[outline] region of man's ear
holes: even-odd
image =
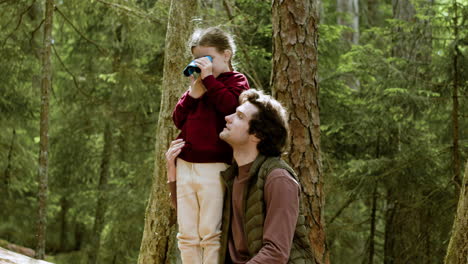
[[[251,134],[250,136],[250,140],[255,143],[259,144],[261,140],[255,135],[257,134]]]

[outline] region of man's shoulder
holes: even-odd
[[[267,173],[270,172],[275,169],[283,169],[285,170],[294,177],[295,177],[296,174],[291,166],[285,161],[280,157],[267,157],[263,163],[262,166],[262,168],[266,170]]]
[[[288,183],[292,183],[299,186],[299,184],[292,174],[287,170],[283,168],[275,168],[270,171],[266,178],[265,185],[271,184],[273,182],[280,182],[288,184]]]

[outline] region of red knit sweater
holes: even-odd
[[[230,164],[232,160],[232,150],[230,146],[219,138],[219,134],[225,126],[225,116],[234,113],[236,108],[239,104],[238,99],[240,94],[245,90],[249,89],[249,85],[247,79],[243,74],[234,71],[222,73],[216,78],[211,75],[206,77],[202,81],[207,90],[201,97],[196,99],[188,95],[188,91],[184,93],[178,102],[173,113],[173,120],[177,128],[181,130],[178,139],[183,139],[186,143],[179,157],[186,161],[196,163],[207,163],[222,162]]]

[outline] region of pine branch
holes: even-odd
[[[73,73],[68,69],[59,55],[56,49],[55,50],[55,45],[52,45],[52,46],[54,53],[62,66],[64,69],[72,78],[75,86],[80,93],[89,99],[90,99],[93,104],[96,104],[101,103],[105,104],[108,102],[100,100],[96,100],[96,98],[89,94],[84,91],[78,84],[77,79]]]
[[[127,6],[120,4],[112,3],[102,0],[96,0],[96,1],[104,4],[113,8],[116,8],[124,11],[129,14],[133,15],[139,18],[147,19],[152,22],[159,23],[161,23],[162,22],[156,19],[144,12],[139,10],[135,10]]]
[[[23,16],[33,7],[36,1],[37,0],[34,0],[32,4],[25,10],[20,14],[20,17],[16,26],[14,30],[7,36],[3,42],[2,46],[3,48],[9,38],[11,38],[13,35],[18,29],[22,23]],[[2,1],[0,4],[3,3]],[[6,2],[7,1],[9,0],[4,1]]]
[[[55,9],[65,20],[81,37],[95,46],[102,55],[107,56],[108,52],[103,49],[94,41],[88,38],[79,30],[78,29],[58,8],[59,7],[55,7]]]
[[[2,0],[4,1],[0,1],[0,5],[6,3],[10,1],[13,1],[11,0]]]
[[[327,224],[328,225],[332,224],[335,219],[353,202],[355,201],[355,197],[354,196],[350,196],[348,199],[340,208],[334,215]]]
[[[34,46],[33,44],[34,36],[39,29],[40,29],[42,25],[45,21],[45,19],[42,19],[38,26],[31,32],[31,37],[29,41],[30,46],[33,48]],[[40,53],[36,53],[36,56],[39,60],[40,58]]]

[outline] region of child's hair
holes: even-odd
[[[221,53],[226,50],[230,50],[232,54],[230,59],[228,63],[231,70],[234,70],[232,63],[232,59],[236,51],[236,46],[233,37],[229,34],[218,27],[211,27],[204,29],[196,29],[192,35],[189,42],[189,47],[192,52],[194,47],[200,46],[215,47],[217,51]]]

